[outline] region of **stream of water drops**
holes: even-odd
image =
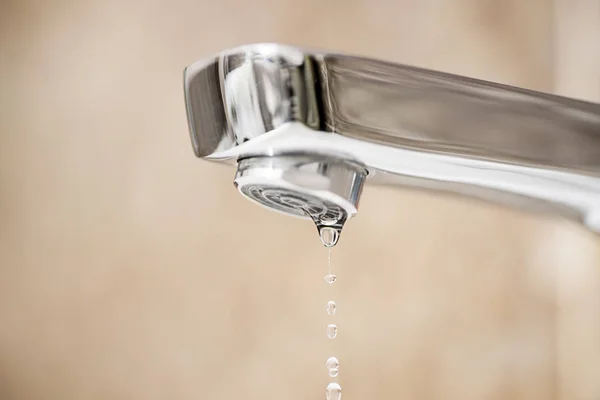
[[[328,264],[327,273],[324,277],[325,282],[331,287],[336,283],[338,278],[333,272],[331,258],[332,248],[337,244],[341,234],[342,229],[346,220],[346,215],[338,212],[333,216],[334,213],[329,212],[324,215],[310,215],[316,226],[322,243],[328,250]],[[342,389],[340,385],[336,380],[339,374],[339,360],[334,356],[330,356],[325,362],[329,378],[329,382],[326,388],[326,400],[341,400]],[[329,320],[326,326],[326,336],[331,340],[335,339],[338,334],[338,328],[335,322],[334,317],[337,311],[337,303],[333,300],[329,300],[324,307]]]
[[[326,387],[326,400],[341,400],[342,389],[340,385],[336,380],[339,373],[339,362],[336,356],[330,356],[325,362],[330,381]],[[330,233],[323,235],[323,228],[321,231],[321,239],[323,243],[328,249],[328,264],[327,273],[325,276],[326,283],[331,287],[337,280],[337,276],[332,271],[331,255],[333,244],[334,246],[339,236],[338,232],[334,230],[335,234],[333,237]],[[326,327],[326,334],[329,339],[334,339],[337,337],[338,331],[337,325],[331,320]],[[328,318],[332,319],[335,314],[337,310],[337,303],[333,300],[329,300],[326,304],[325,308]]]

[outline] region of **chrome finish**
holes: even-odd
[[[187,112],[193,146],[197,156],[212,160],[228,160],[232,162],[253,157],[267,157],[295,154],[347,161],[365,166],[369,173],[368,182],[445,190],[484,198],[488,200],[545,210],[549,209],[582,221],[592,230],[600,233],[600,105],[545,94],[453,75],[353,56],[316,52],[275,44],[258,44],[241,47],[193,64],[186,69],[184,81]]]

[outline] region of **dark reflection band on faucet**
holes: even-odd
[[[478,157],[497,161],[501,160],[553,167],[575,168],[600,173],[600,106],[598,105],[442,73],[355,57],[325,55],[323,59],[333,116],[326,116],[340,134],[388,145]]]

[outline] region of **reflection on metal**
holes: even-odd
[[[212,160],[228,160],[234,163],[241,159],[273,157],[276,163],[294,169],[296,164],[285,161],[288,157],[302,155],[323,164],[328,160],[342,160],[363,167],[368,174],[367,182],[445,190],[535,209],[549,209],[583,221],[590,229],[600,232],[600,105],[555,96],[443,73],[353,56],[305,51],[294,47],[272,44],[257,44],[234,49],[191,65],[185,71],[184,83],[187,112],[193,146],[197,156]],[[319,191],[307,191],[323,200],[335,198],[336,177]],[[306,195],[302,185],[296,185],[297,190]],[[254,162],[244,168],[254,168]]]

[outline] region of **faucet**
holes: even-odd
[[[284,214],[313,220],[321,233],[327,235],[326,245],[335,245],[345,221],[356,214],[364,183],[447,191],[531,210],[557,213],[581,222],[592,231],[600,234],[600,105],[464,77],[357,56],[307,50],[279,44],[253,44],[229,50],[190,65],[184,70],[184,91],[191,141],[196,155],[207,160],[225,162],[238,167],[233,183],[241,194],[255,203]]]

